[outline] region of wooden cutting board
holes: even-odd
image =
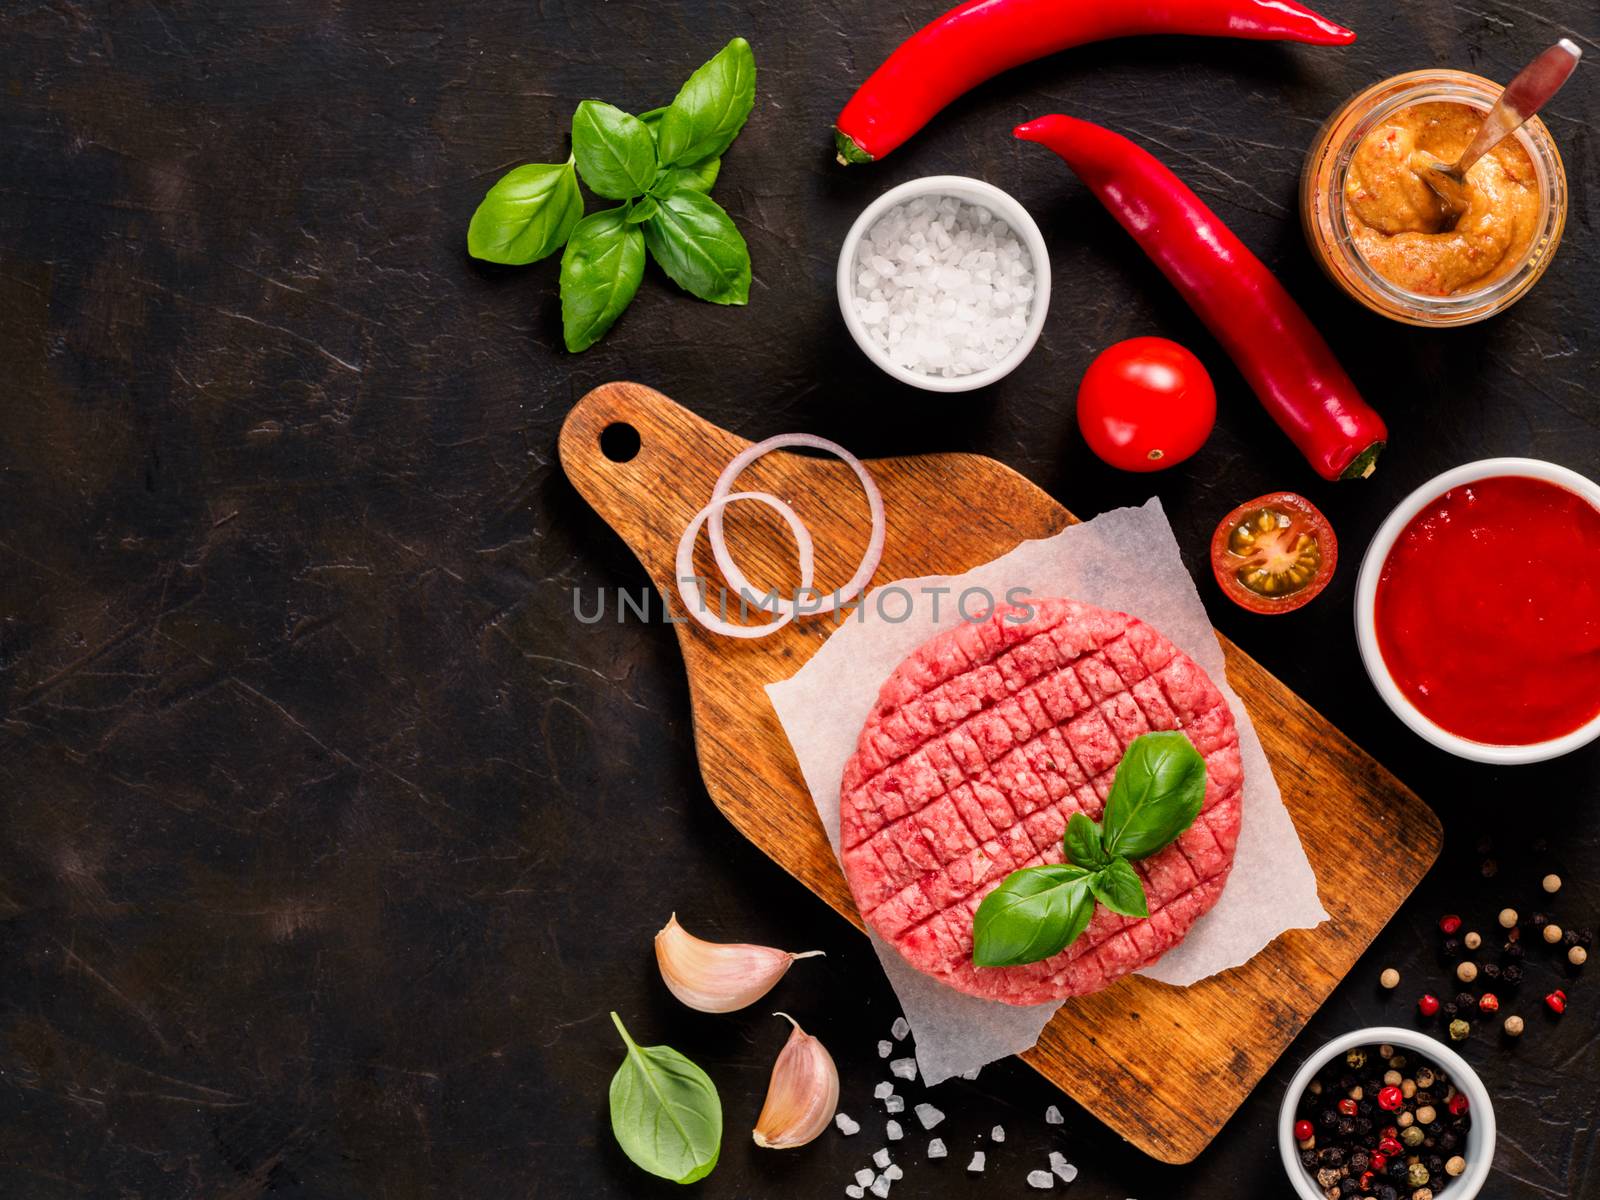
[[[1182,989],[1129,975],[1104,992],[1066,1002],[1024,1059],[1119,1134],[1163,1162],[1189,1162],[1203,1150],[1425,874],[1440,852],[1442,830],[1430,808],[1242,650],[1222,638],[1230,682],[1249,710],[1313,865],[1330,923],[1283,934],[1246,965]],[[832,617],[796,622],[761,641],[719,637],[686,619],[675,627],[687,666],[699,763],[711,800],[744,835],[858,927],[862,923],[764,685],[793,675],[835,628]],[[676,615],[683,616],[673,579],[676,544],[689,520],[707,502],[721,469],[750,442],[706,422],[651,388],[615,382],[590,391],[569,414],[559,438],[561,463],[575,487],[631,548]],[[1003,464],[981,456],[951,453],[872,461],[887,512],[887,544],[875,581],[966,571],[1030,539],[1051,536],[1076,519],[1049,496]],[[767,490],[789,501],[814,535],[817,585],[825,590],[852,576],[866,543],[868,519],[856,476],[839,461],[778,452],[757,462],[739,481],[740,490]],[[726,513],[729,543],[746,576],[764,586],[791,587],[797,578],[793,544],[780,520],[753,505],[736,505]],[[637,432],[638,450],[628,461],[613,461],[601,448],[601,434],[619,425]],[[702,533],[695,563],[700,576],[720,579]],[[628,440],[628,429],[613,429],[606,442]]]

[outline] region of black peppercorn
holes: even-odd
[[[1445,1002],[1441,1007],[1441,1012],[1443,1015],[1443,1019],[1447,1022],[1454,1019],[1458,1014],[1459,1010],[1457,1004],[1453,1001]]]
[[[1369,1118],[1359,1116],[1356,1120],[1356,1133],[1365,1135],[1371,1132],[1374,1127],[1374,1122]]]
[[[1477,998],[1475,994],[1469,991],[1464,991],[1457,994],[1455,1001],[1459,1009],[1468,1009],[1476,1007],[1477,1002]]]
[[[1449,937],[1443,941],[1441,949],[1444,956],[1451,959],[1459,957],[1462,952],[1463,947],[1459,938]]]
[[[1591,929],[1585,928],[1578,931],[1578,943],[1587,949],[1592,948],[1594,940],[1594,934]]]
[[[1450,1130],[1446,1130],[1438,1139],[1438,1146],[1442,1152],[1447,1153],[1454,1151],[1459,1144],[1459,1139],[1456,1133]]]
[[[1507,943],[1502,950],[1502,955],[1513,962],[1521,962],[1525,957],[1526,951],[1520,943]]]
[[[1523,968],[1514,963],[1503,968],[1501,977],[1502,983],[1515,987],[1523,981]]]
[[[1316,1151],[1307,1149],[1300,1152],[1300,1159],[1304,1167],[1308,1170],[1312,1170],[1316,1164]]]
[[[1399,1195],[1396,1189],[1392,1186],[1388,1184],[1383,1184],[1378,1189],[1376,1193],[1378,1200],[1399,1200]]]
[[[1339,1119],[1339,1115],[1336,1109],[1332,1108],[1328,1108],[1323,1110],[1318,1116],[1318,1122],[1323,1126],[1330,1129],[1334,1127]]]
[[[1408,1166],[1402,1156],[1394,1156],[1386,1167],[1386,1172],[1393,1180],[1404,1181],[1408,1174]]]
[[[1367,1151],[1363,1149],[1356,1149],[1349,1156],[1348,1165],[1350,1170],[1358,1174],[1366,1171],[1370,1165],[1370,1157]]]
[[[1342,1195],[1347,1196],[1355,1196],[1360,1189],[1358,1179],[1347,1176],[1340,1181],[1339,1188]]]
[[[1571,928],[1564,931],[1561,941],[1563,947],[1570,948],[1579,944],[1579,932]]]
[[[1498,964],[1491,962],[1487,962],[1482,965],[1480,969],[1480,973],[1483,978],[1491,981],[1500,979],[1502,969]]]
[[[1354,1118],[1348,1117],[1341,1117],[1336,1128],[1338,1132],[1341,1136],[1348,1137],[1355,1133],[1356,1129],[1356,1123]]]
[[[1551,921],[1549,915],[1541,912],[1536,912],[1532,917],[1530,923],[1535,929],[1541,929]]]

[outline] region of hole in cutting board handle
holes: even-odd
[[[641,438],[639,432],[631,425],[625,422],[614,422],[601,430],[598,441],[601,452],[608,460],[619,464],[628,462],[637,456],[641,447]]]

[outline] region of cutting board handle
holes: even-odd
[[[689,520],[708,501],[721,468],[751,443],[711,424],[652,388],[629,382],[613,382],[597,387],[582,397],[563,422],[558,445],[562,468],[582,496],[625,541],[658,587],[666,589],[673,575],[677,542]]]

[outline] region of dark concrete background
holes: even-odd
[[[1448,991],[1431,949],[1441,910],[1483,923],[1551,866],[1570,879],[1555,908],[1566,924],[1600,917],[1599,749],[1545,767],[1501,772],[1453,762],[1406,733],[1373,696],[1355,657],[1348,613],[1359,553],[1383,515],[1408,490],[1452,464],[1507,453],[1600,469],[1594,378],[1600,166],[1591,127],[1600,75],[1587,63],[1548,116],[1574,187],[1567,237],[1548,276],[1510,315],[1464,332],[1418,332],[1367,315],[1323,283],[1302,244],[1293,205],[1302,154],[1321,119],[1358,87],[1400,69],[1449,64],[1502,78],[1561,33],[1600,51],[1591,0],[1330,0],[1362,40],[1345,51],[1158,38],[1073,51],[984,87],[881,166],[833,167],[827,126],[856,82],[939,3],[417,3],[48,0],[6,4],[0,19],[0,1193],[8,1197],[611,1197],[679,1194],[633,1170],[608,1135],[604,1089],[621,1052],[605,1010],[700,1060],[722,1088],[729,1133],[705,1197],[835,1196],[882,1138],[868,1098],[894,1003],[863,940],[729,829],[700,787],[674,637],[663,626],[577,624],[570,590],[640,586],[638,565],[565,483],[553,459],[556,429],[576,396],[617,376],[651,383],[745,436],[812,429],[868,454],[977,449],[1011,463],[1083,516],[1160,493],[1197,575],[1213,523],[1239,499],[1287,486],[1310,494],[1336,523],[1346,560],[1326,595],[1290,618],[1252,619],[1201,585],[1216,622],[1431,801],[1449,827],[1447,857],[1209,1151],[1190,1169],[1153,1165],[1072,1105],[1056,1140],[1039,1118],[1054,1091],[1016,1062],[938,1090],[952,1160],[922,1168],[919,1136],[894,1196],[1011,1195],[1057,1143],[1083,1168],[1073,1194],[1092,1199],[1283,1196],[1270,1125],[1289,1070],[1318,1041],[1374,1019],[1403,1020],[1423,985]],[[638,111],[667,101],[685,74],[736,33],[754,43],[760,102],[716,189],[751,243],[756,281],[747,310],[691,302],[651,269],[637,302],[602,345],[578,358],[560,351],[554,265],[489,270],[464,256],[465,223],[483,189],[513,163],[564,156],[571,107],[593,95]],[[1168,286],[1053,157],[1006,135],[1016,120],[1060,108],[1122,129],[1171,163],[1284,276],[1393,427],[1393,442],[1373,480],[1330,486],[1315,480]],[[1042,344],[1013,377],[979,396],[943,400],[888,384],[846,342],[831,290],[838,241],[861,206],[893,182],[946,170],[989,178],[1031,206],[1051,242],[1057,293]],[[1600,988],[1579,979],[1558,1022],[1537,1001],[1559,973],[1541,966],[1515,1002],[1530,1030],[1514,1048],[1480,1032],[1464,1048],[1496,1093],[1503,1138],[1489,1197],[1594,1196]],[[1072,390],[1099,347],[1142,332],[1172,335],[1201,353],[1223,393],[1219,429],[1196,460],[1157,478],[1117,476],[1088,456],[1072,427]],[[752,1012],[711,1018],[677,1008],[654,975],[649,938],[671,909],[708,936],[827,949]],[[788,1154],[755,1151],[746,1138],[785,1028],[765,1012],[782,1004],[832,1047],[863,1134]],[[998,1121],[1012,1132],[981,1182],[961,1170],[975,1137]],[[1407,975],[1392,1001],[1373,982],[1389,963]],[[1500,874],[1481,878],[1481,837],[1492,837]]]

